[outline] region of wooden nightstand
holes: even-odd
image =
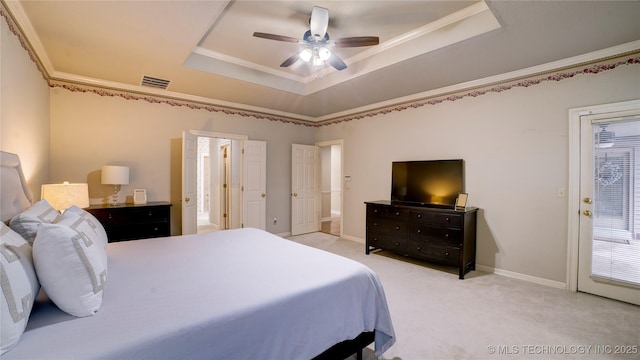
[[[137,205],[131,204],[119,204],[114,207],[107,205],[93,205],[85,209],[99,220],[105,229],[109,242],[113,242],[140,239],[159,237],[170,236],[170,211],[171,203],[167,202],[149,202],[146,204]]]

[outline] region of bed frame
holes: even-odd
[[[327,360],[346,359],[356,353],[357,360],[363,360],[363,349],[374,342],[375,332],[364,332],[352,340],[344,341],[335,345],[311,360]]]

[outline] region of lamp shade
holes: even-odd
[[[129,166],[121,166],[105,165],[102,168],[101,184],[120,185],[124,185],[129,184]]]
[[[41,188],[41,198],[46,200],[54,209],[61,211],[75,205],[81,208],[85,208],[89,206],[88,184],[84,183],[71,183],[65,182],[62,184],[43,184]]]

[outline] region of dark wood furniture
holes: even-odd
[[[356,356],[356,360],[363,360],[363,349],[375,341],[375,331],[370,332],[364,332],[359,335],[353,340],[347,340],[337,344],[312,359],[313,360],[325,360],[346,359],[355,354]]]
[[[366,202],[366,254],[375,249],[387,250],[407,256],[441,264],[458,267],[459,279],[464,279],[464,275],[475,268],[477,208],[473,207],[462,210],[455,210],[451,207],[412,206],[392,203],[388,201]]]
[[[85,209],[96,217],[104,227],[108,237],[109,242],[113,242],[140,239],[159,237],[170,236],[170,211],[171,203],[167,202],[149,202],[145,204],[136,205],[132,204],[119,204],[114,207],[109,205],[93,205]]]

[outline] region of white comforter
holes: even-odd
[[[76,318],[64,313],[47,301],[37,303],[19,345],[4,355],[3,359],[26,358],[84,359],[93,358],[126,359],[310,359],[338,342],[353,338],[362,332],[376,330],[375,351],[379,356],[394,343],[394,332],[383,289],[377,275],[360,263],[329,253],[295,243],[257,229],[240,229],[194,235],[114,243],[108,245],[108,280],[102,307],[96,315],[84,318]]]

